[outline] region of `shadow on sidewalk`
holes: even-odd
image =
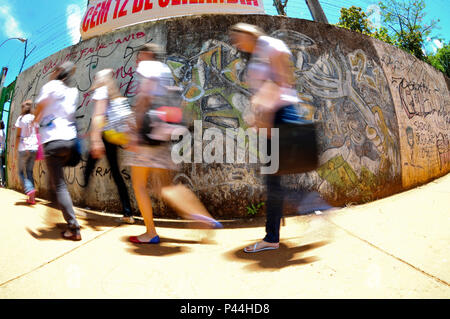
[[[325,240],[323,241],[319,241],[304,245],[295,247],[290,247],[283,243],[280,243],[279,249],[273,250],[263,251],[255,253],[246,253],[243,251],[243,247],[225,254],[225,257],[230,260],[234,261],[251,262],[243,268],[249,271],[257,271],[277,269],[281,269],[287,267],[296,265],[309,264],[319,260],[319,258],[315,256],[304,257],[297,259],[293,259],[298,254],[329,244],[331,241]]]
[[[25,200],[23,201],[18,201],[13,205],[18,206],[26,206],[31,207],[31,208],[35,206],[35,204],[31,204],[29,203]],[[39,204],[40,202],[41,201],[36,199],[36,204]]]
[[[121,215],[117,215],[117,219],[109,216],[105,216],[94,212],[89,212],[88,210],[79,208],[74,206],[75,215],[77,219],[81,225],[81,229],[85,228],[89,228],[95,231],[101,231],[103,227],[116,227],[120,225],[119,219]],[[55,202],[43,202],[42,205],[47,206],[47,216],[43,219],[50,220],[55,217],[53,216],[50,217],[50,214],[59,214],[62,218],[62,213],[57,203]],[[136,222],[139,223],[139,221]]]
[[[126,250],[134,254],[145,256],[162,257],[181,253],[185,253],[189,251],[189,248],[180,246],[175,246],[165,245],[168,243],[196,244],[200,243],[195,241],[189,240],[184,240],[176,239],[161,237],[161,243],[156,245],[150,244],[135,244],[128,241],[128,236],[126,237],[122,237],[122,241],[129,243],[133,247]]]
[[[179,244],[202,245],[215,244],[215,241],[211,238],[203,238],[199,240],[185,239],[180,239],[164,237],[160,237],[160,244],[155,245],[151,244],[137,244],[129,242],[128,236],[120,238],[122,241],[130,244],[133,248],[126,249],[130,252],[139,255],[160,257],[165,256],[172,255],[180,253],[186,253],[190,251],[190,248],[182,246],[174,246],[169,244]]]
[[[36,230],[31,230],[31,229],[27,227],[26,229],[29,234],[36,239],[41,240],[64,240],[61,235],[61,232],[65,231],[67,229],[67,225],[63,223],[58,223],[53,225],[49,225],[47,228],[40,228]]]
[[[44,226],[38,228],[33,230],[27,227],[26,229],[29,234],[36,239],[41,240],[64,240],[61,235],[62,232],[67,230],[67,224],[63,222],[63,215],[60,209],[59,210],[56,203],[46,202],[39,203],[47,207],[42,217]],[[74,207],[77,219],[80,225],[81,233],[83,237],[83,229],[89,228],[94,231],[104,231],[104,228],[111,228],[119,226],[120,224],[110,217],[101,215],[94,213],[90,213],[81,211]],[[17,205],[22,202],[18,202]]]

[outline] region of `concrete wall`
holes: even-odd
[[[331,26],[298,19],[268,16],[209,15],[163,20],[134,26],[92,39],[62,50],[25,71],[18,78],[14,100],[12,104],[11,125],[15,122],[20,110],[20,103],[26,99],[34,99],[57,63],[69,59],[77,63],[76,84],[80,92],[80,101],[77,112],[81,134],[89,129],[93,104],[89,88],[97,71],[107,67],[116,70],[121,91],[133,101],[136,93],[135,66],[136,47],[146,42],[154,42],[164,46],[168,54],[166,62],[170,66],[177,81],[184,86],[188,105],[198,119],[202,119],[204,127],[230,128],[245,127],[242,116],[248,109],[250,93],[242,79],[247,59],[231,47],[226,31],[232,24],[241,21],[260,25],[269,34],[285,41],[294,53],[298,93],[304,102],[302,110],[310,110],[307,116],[323,123],[320,132],[320,167],[314,172],[283,177],[283,183],[291,189],[304,188],[319,191],[324,198],[337,205],[353,202],[359,203],[387,196],[445,174],[450,170],[449,125],[450,100],[446,78],[432,67],[397,49],[372,38]],[[246,205],[265,201],[264,187],[255,165],[186,164],[173,180],[185,183],[197,193],[215,217],[238,217],[247,215]],[[106,159],[101,160],[89,187],[83,186],[82,173],[85,162],[75,168],[66,168],[66,176],[75,204],[118,212],[120,206]],[[34,166],[39,196],[48,196],[47,169],[42,161]],[[8,153],[10,186],[20,188],[14,152]],[[157,215],[175,215],[153,196]],[[130,183],[129,167],[122,167],[122,172],[136,206]],[[13,133],[8,144],[14,148]]]

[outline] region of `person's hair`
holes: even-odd
[[[2,131],[5,127],[5,125],[2,119],[0,122],[0,128]]]
[[[265,33],[262,29],[257,26],[245,23],[240,22],[230,27],[229,31],[232,32],[237,32],[249,34],[256,38],[258,38],[261,36],[265,35]]]
[[[108,94],[109,98],[113,99],[119,97],[123,97],[118,87],[114,78],[114,73],[113,69],[104,69],[98,72],[97,72],[95,76],[93,86],[92,84],[91,90],[94,90],[100,87],[105,86],[106,86],[108,90]]]
[[[140,53],[143,52],[149,52],[153,54],[155,59],[156,59],[160,60],[164,58],[165,52],[165,50],[159,45],[155,43],[146,43],[142,45],[136,50]]]
[[[55,71],[57,72],[56,79],[56,80],[60,80],[66,84],[66,86],[71,79],[74,73],[75,73],[76,67],[73,62],[69,61],[67,61],[56,67]]]
[[[25,115],[31,113],[32,106],[32,102],[31,100],[27,100],[23,102],[21,106],[22,106],[21,113],[21,115]]]

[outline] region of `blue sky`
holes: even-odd
[[[86,6],[87,0],[0,0],[0,43],[12,37],[22,37],[28,39],[28,52],[36,47],[27,59],[24,66],[24,70],[48,56],[79,41],[79,22]],[[0,47],[0,68],[6,65],[9,69],[4,85],[6,86],[14,80],[18,74],[24,55],[24,43],[14,39],[6,42]],[[427,8],[427,18],[440,19],[440,29],[435,31],[433,35],[442,38],[445,42],[450,42],[450,21],[448,15],[450,4],[450,0],[426,0]],[[378,1],[368,0],[321,0],[320,2],[330,23],[338,23],[340,8],[356,5],[366,10]],[[288,0],[287,13],[290,17],[306,19],[312,19],[304,0]],[[277,14],[272,4],[274,0],[263,0],[266,13],[272,15]],[[431,40],[426,50],[431,51],[437,47]]]

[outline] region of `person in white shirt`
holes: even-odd
[[[75,71],[75,67],[73,63],[69,61],[55,68],[51,75],[51,80],[42,87],[39,95],[36,101],[35,122],[39,123],[40,127],[39,131],[45,154],[46,165],[49,171],[49,175],[52,185],[55,189],[57,202],[61,208],[64,218],[68,225],[68,229],[62,233],[62,238],[70,240],[81,241],[80,227],[77,221],[74,210],[71,197],[64,178],[63,168],[79,157],[80,155],[77,150],[77,131],[75,119],[75,113],[79,95],[77,88],[69,87],[69,83]]]
[[[27,196],[27,203],[31,204],[35,204],[35,193],[36,193],[33,176],[33,170],[38,148],[38,142],[36,132],[37,128],[34,122],[35,116],[31,113],[32,105],[32,100],[28,100],[23,102],[21,106],[22,107],[21,114],[18,118],[15,124],[16,130],[16,152],[18,152],[18,163],[19,175],[24,191]]]
[[[150,43],[141,47],[137,57],[137,72],[139,76],[139,91],[136,102],[135,108],[136,124],[129,148],[133,150],[125,160],[126,165],[130,165],[132,183],[137,203],[145,222],[146,232],[138,236],[129,236],[129,241],[138,244],[157,244],[161,241],[154,226],[152,204],[146,189],[149,177],[152,176],[152,181],[156,181],[160,184],[159,193],[162,199],[182,217],[196,220],[206,227],[213,228],[219,228],[223,227],[218,221],[214,220],[195,194],[185,186],[181,184],[174,185],[171,180],[173,171],[177,169],[171,158],[169,144],[150,146],[145,143],[144,116],[154,105],[155,100],[167,94],[167,88],[175,85],[169,66],[157,60],[162,57],[162,50],[158,45]]]
[[[2,119],[0,122],[0,187],[5,187],[5,174],[3,164],[3,160],[5,153],[5,148],[6,138],[4,130],[5,126],[5,125]]]

